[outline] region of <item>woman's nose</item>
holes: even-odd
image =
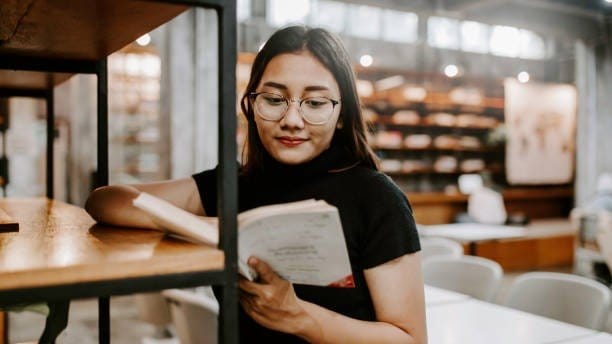
[[[282,119],[280,123],[282,128],[300,129],[304,129],[304,122],[301,114],[299,111],[300,102],[296,101],[290,101],[285,115]]]

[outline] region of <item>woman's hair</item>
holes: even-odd
[[[377,158],[367,143],[366,136],[366,126],[363,119],[359,100],[356,89],[354,75],[348,54],[341,41],[337,36],[324,29],[299,26],[291,26],[278,31],[271,36],[257,55],[254,61],[249,81],[245,92],[241,100],[241,109],[248,122],[248,130],[246,146],[243,155],[244,166],[243,172],[249,174],[262,169],[265,150],[257,131],[252,104],[249,100],[249,95],[255,91],[269,62],[278,55],[288,53],[297,53],[308,51],[326,67],[334,77],[339,87],[341,100],[341,111],[338,120],[341,124],[334,134],[333,143],[345,146],[354,159],[371,168],[377,169]]]

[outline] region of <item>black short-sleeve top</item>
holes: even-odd
[[[302,285],[294,285],[295,292],[299,298],[356,319],[372,321],[376,320],[371,297],[362,270],[372,268],[399,257],[420,250],[418,236],[410,205],[405,195],[389,177],[371,168],[356,163],[345,169],[329,170],[340,160],[329,150],[305,166],[274,166],[261,174],[254,176],[239,175],[238,186],[239,211],[245,211],[259,206],[311,199],[323,200],[338,208],[351,264],[356,288],[337,288]],[[302,341],[297,338],[266,329],[256,323],[240,309],[240,336],[243,343],[270,340],[288,343]],[[216,168],[193,175],[207,216],[217,216]]]

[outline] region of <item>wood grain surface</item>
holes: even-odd
[[[81,208],[57,201],[44,198],[33,199],[0,199],[0,207],[20,223],[20,231],[16,233],[0,233],[0,290],[6,290],[31,287],[46,286],[124,278],[152,276],[161,274],[217,270],[223,269],[224,256],[222,251],[208,246],[199,245],[168,237],[160,232],[149,230],[103,226],[98,224]]]
[[[19,230],[19,226],[18,222],[11,217],[1,208],[0,209],[0,233],[5,232],[15,232]]]
[[[190,7],[146,1],[126,0],[52,0],[34,0],[32,1],[0,1],[0,13],[10,14],[11,20],[0,20],[0,31],[6,39],[0,45],[0,54],[22,55],[55,58],[96,60],[109,55],[176,16]]]

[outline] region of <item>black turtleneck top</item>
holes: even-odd
[[[410,205],[403,192],[384,174],[351,160],[346,151],[336,145],[333,146],[311,161],[301,165],[283,165],[267,155],[262,170],[247,176],[240,173],[238,181],[238,200],[240,213],[259,206],[310,199],[319,199],[338,207],[356,288],[335,288],[294,284],[294,289],[299,298],[356,319],[371,321],[376,321],[374,308],[362,270],[375,267],[403,255],[420,250],[418,236]],[[285,343],[302,343],[302,339],[264,328],[255,322],[240,308],[240,338],[242,343],[280,342]],[[216,168],[193,175],[207,216],[217,216]]]

